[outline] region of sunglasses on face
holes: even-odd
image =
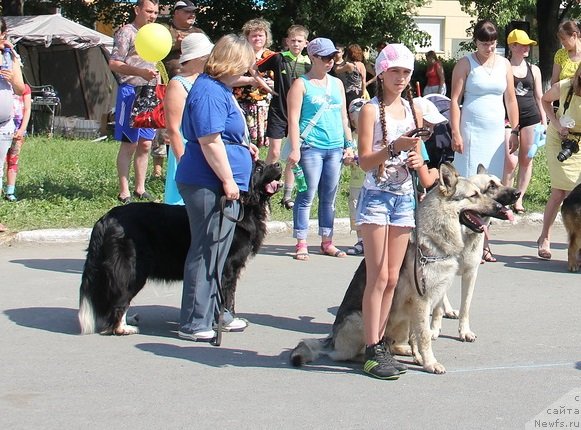
[[[334,59],[335,55],[336,54],[332,54],[332,55],[323,56],[317,55],[316,57],[320,59],[325,62],[328,62]]]

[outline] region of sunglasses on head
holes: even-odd
[[[324,61],[324,62],[328,62],[335,58],[335,54],[331,54],[331,55],[324,56],[318,55],[316,57]]]

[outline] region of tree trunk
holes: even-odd
[[[541,71],[543,82],[543,89],[549,88],[553,65],[553,58],[556,51],[561,47],[557,37],[557,33],[559,22],[559,11],[561,0],[537,0],[536,11],[538,27],[539,51],[539,66]]]
[[[23,16],[23,0],[2,0],[2,15],[7,16]]]

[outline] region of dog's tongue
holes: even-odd
[[[275,180],[266,185],[265,188],[266,192],[272,195],[273,194],[275,194],[278,190],[280,185],[279,181]]]
[[[505,207],[503,210],[506,216],[509,221],[514,221],[514,212],[509,208]]]

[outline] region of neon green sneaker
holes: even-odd
[[[395,380],[399,378],[400,372],[393,365],[391,361],[395,361],[391,355],[387,350],[382,341],[372,346],[366,346],[365,355],[366,360],[363,367],[364,372],[376,378],[386,380]]]

